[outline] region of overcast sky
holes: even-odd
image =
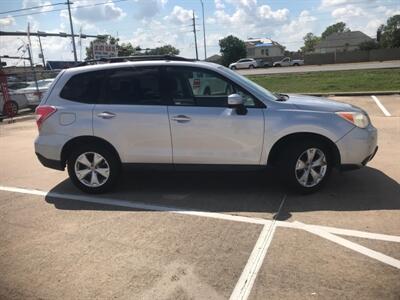
[[[319,35],[329,25],[342,20],[353,30],[360,30],[374,38],[377,27],[394,14],[400,14],[400,0],[204,0],[205,10],[207,45],[208,56],[219,52],[218,40],[230,34],[245,39],[251,37],[269,37],[285,46],[290,50],[296,50],[303,45],[302,38],[308,31]],[[152,48],[165,44],[171,44],[178,48],[183,56],[195,57],[193,32],[191,30],[193,9],[197,17],[199,49],[200,58],[204,57],[201,7],[200,0],[75,0],[73,6],[90,6],[72,9],[75,31],[90,34],[109,34],[120,37],[121,42],[130,42],[135,46]],[[39,10],[15,12],[0,15],[0,30],[6,31],[25,30],[29,21],[32,31],[70,32],[67,12],[64,5],[57,5]],[[42,39],[46,60],[73,60],[71,39],[54,37]],[[65,0],[0,0],[0,12],[54,3],[61,3]],[[16,49],[23,43],[20,39],[8,37],[0,37],[0,55],[22,55]],[[38,56],[39,51],[37,37],[32,40],[35,63],[40,63]],[[91,39],[82,40],[82,58],[85,58],[85,47]],[[42,12],[26,16],[17,16],[31,12]],[[108,2],[94,7],[89,5]],[[79,58],[80,45],[77,45]]]

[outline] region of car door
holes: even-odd
[[[282,66],[289,66],[290,62],[289,63],[289,58],[284,58],[282,61]]]
[[[128,163],[172,163],[172,150],[167,107],[162,98],[160,87],[159,69],[155,67],[125,67],[111,70],[105,75],[105,79],[101,86],[102,90],[99,103],[95,105],[93,113],[93,127],[94,135],[109,141],[117,149],[123,162]]]
[[[238,61],[238,69],[245,68],[246,68],[246,59],[242,59]]]
[[[167,67],[164,74],[167,85],[167,97],[170,102],[168,109],[171,131],[174,164],[218,164],[255,165],[259,164],[263,145],[264,119],[263,104],[239,87],[215,72],[199,68]],[[225,85],[224,91],[216,90],[211,90],[210,95],[196,94],[197,90],[192,87],[190,83],[195,72],[206,73],[208,78],[212,77],[215,81],[220,80],[218,86]],[[247,115],[239,115],[236,110],[227,106],[227,95],[239,92],[245,100]]]

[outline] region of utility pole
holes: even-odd
[[[29,59],[32,73],[33,75],[34,80],[37,94],[39,91],[37,80],[36,71],[33,63],[32,52],[31,42],[30,33],[30,23],[28,22],[27,34],[28,40],[28,44],[26,44],[26,46],[28,50]]]
[[[75,37],[73,29],[73,25],[71,13],[70,4],[71,4],[70,0],[67,0],[67,3],[66,3],[68,7],[69,16],[71,32],[72,37],[72,41],[74,57],[74,61],[77,62],[77,57],[75,41]]]
[[[196,60],[200,60],[198,58],[198,54],[197,39],[196,26],[195,19],[195,15],[193,10],[193,30],[195,42],[196,58]]]
[[[45,62],[43,50],[41,40],[40,35],[38,35],[39,44],[40,48],[42,61],[43,65],[43,68],[45,68]]]
[[[39,90],[37,80],[36,71],[34,66],[33,63],[32,57],[31,48],[29,44],[26,45],[28,52],[29,59],[31,70],[33,75],[36,88],[36,91],[38,94]]]
[[[204,58],[206,61],[207,56],[206,45],[206,39],[205,26],[204,9],[204,5],[203,0],[199,0],[201,1],[202,11],[203,27],[203,34],[204,50]]]

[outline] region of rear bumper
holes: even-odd
[[[65,169],[65,165],[60,161],[46,158],[40,154],[38,153],[36,153],[38,159],[41,163],[44,166],[48,168],[54,169],[62,171]]]

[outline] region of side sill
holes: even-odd
[[[142,163],[124,163],[122,168],[129,170],[145,170],[168,171],[250,171],[266,169],[268,166],[258,165],[235,165],[203,164],[164,164]]]

